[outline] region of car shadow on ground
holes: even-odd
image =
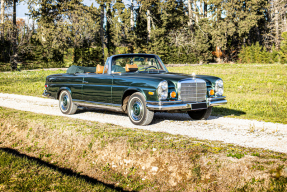
[[[153,120],[151,124],[156,124],[166,120],[177,121],[197,121],[199,120],[194,120],[190,118],[188,114],[186,112],[180,113],[157,112],[156,112]],[[221,117],[230,116],[240,116],[246,114],[244,111],[237,110],[221,107],[214,107],[211,116],[206,121],[210,120],[217,119]],[[98,113],[114,115],[119,116],[127,117],[127,114],[119,112],[111,111],[105,110],[107,109],[93,108],[81,108],[76,112],[79,113],[94,112]]]
[[[41,165],[42,166],[44,166],[59,172],[68,176],[70,176],[83,179],[84,180],[87,182],[97,185],[100,184],[104,186],[109,189],[111,189],[117,191],[126,191],[121,188],[122,187],[117,187],[111,184],[107,184],[98,180],[85,175],[82,175],[73,171],[73,170],[65,168],[62,168],[44,161],[38,158],[32,157],[25,154],[23,154],[14,149],[8,148],[0,148],[0,150],[10,154],[12,154],[17,157],[23,158],[27,158],[27,159],[35,162]]]
[[[156,112],[155,115],[154,119],[152,123],[153,124],[159,123],[166,120],[177,121],[197,121],[199,120],[194,120],[190,118],[190,117],[186,112],[182,113],[174,113],[160,112]],[[246,112],[238,110],[230,109],[222,107],[218,108],[219,107],[214,107],[211,116],[206,120],[212,120],[217,119],[221,117],[232,116],[240,116],[246,114]]]

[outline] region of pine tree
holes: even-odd
[[[283,32],[282,35],[281,35],[284,40],[281,42],[281,46],[280,47],[281,49],[279,53],[280,55],[280,61],[281,63],[285,63],[286,65],[287,61],[287,32]]]

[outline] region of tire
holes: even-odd
[[[190,117],[195,120],[204,120],[208,119],[211,114],[212,110],[212,107],[208,107],[207,109],[201,110],[189,111],[187,112]]]
[[[62,90],[64,91],[61,91],[59,98],[59,107],[61,111],[63,114],[67,114],[69,115],[74,114],[77,110],[77,106],[72,102],[72,98],[70,92],[66,90]]]
[[[141,93],[137,92],[133,94],[132,94],[130,98],[129,99],[127,108],[128,112],[128,115],[131,122],[136,125],[142,125],[142,126],[150,124],[152,121],[154,116],[154,112],[147,109],[145,103],[145,98]]]

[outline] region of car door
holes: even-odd
[[[111,103],[111,97],[112,79],[113,79],[112,75],[106,74],[99,74],[93,73],[89,73],[85,75],[83,83],[83,100],[91,102],[96,102]]]

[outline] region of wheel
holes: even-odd
[[[153,119],[154,115],[154,112],[147,109],[145,103],[145,98],[141,93],[137,92],[133,94],[132,94],[128,102],[128,115],[132,123],[136,125],[146,125],[150,124]]]
[[[66,90],[62,90],[64,91],[61,91],[59,98],[59,107],[61,111],[63,114],[67,114],[70,115],[75,113],[77,109],[77,106],[72,102],[72,98],[70,92]]]
[[[187,112],[190,117],[195,120],[209,119],[207,118],[211,115],[212,109],[212,107],[208,107],[207,109],[201,110],[189,111]]]

